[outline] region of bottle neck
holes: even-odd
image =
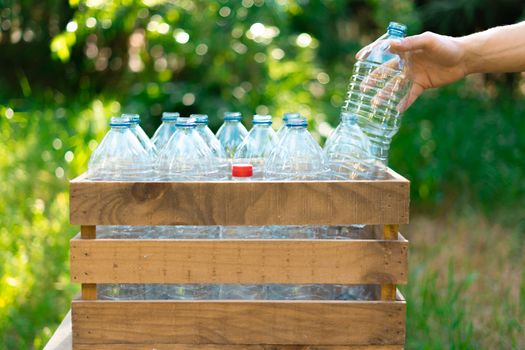
[[[395,29],[389,29],[387,33],[388,33],[388,37],[392,39],[403,39],[406,35],[406,33],[402,31]]]
[[[254,123],[253,126],[255,128],[264,129],[271,128],[271,123]]]
[[[180,129],[186,131],[191,130],[196,128],[196,125],[177,124],[176,126]]]
[[[117,132],[122,133],[130,129],[130,126],[116,125],[112,125],[111,128],[111,130]]]
[[[224,123],[229,124],[235,124],[240,123],[240,120],[236,119],[226,119],[225,118]]]

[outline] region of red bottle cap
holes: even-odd
[[[235,177],[251,177],[253,174],[253,166],[250,164],[234,164],[232,167],[232,176]]]

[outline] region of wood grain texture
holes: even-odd
[[[312,345],[226,345],[203,344],[199,345],[187,344],[90,344],[84,345],[80,344],[75,346],[75,350],[404,350],[404,345],[380,345],[334,346]],[[72,350],[70,349],[59,349],[62,350]]]
[[[73,337],[73,345],[88,344],[168,344],[294,345],[400,345],[404,343],[406,303],[402,301],[134,301],[85,301],[75,300],[72,305]]]
[[[72,282],[81,283],[315,283],[362,284],[407,283],[407,259],[408,243],[401,235],[399,240],[388,241],[384,240],[206,240],[202,239],[184,240],[151,240],[115,239],[85,240],[76,238],[70,241],[71,277]]]
[[[91,225],[268,225],[321,225],[325,224],[338,225],[357,224],[408,223],[409,213],[409,180],[396,178],[387,180],[359,181],[281,182],[107,182],[93,182],[80,179],[76,179],[70,182],[70,219],[72,224]]]

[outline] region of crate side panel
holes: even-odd
[[[246,183],[224,182],[171,182],[106,182],[72,181],[70,185],[70,218],[72,224],[93,225],[271,225],[359,224],[408,223],[409,189],[409,181],[389,180],[384,181],[312,182],[262,182]]]
[[[407,283],[407,257],[408,243],[404,241],[344,240],[129,240],[125,239],[113,240],[92,240],[74,239],[70,241],[71,281],[77,283],[277,283],[325,283],[358,284]]]
[[[405,302],[375,302],[271,301],[151,301],[129,302],[95,301],[74,301],[72,310],[73,328],[73,336],[77,344],[125,344],[129,343],[192,344],[245,344],[249,345],[268,344],[354,345],[372,345],[403,344],[405,329]]]

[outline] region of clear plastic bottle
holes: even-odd
[[[226,153],[222,145],[217,138],[213,133],[208,126],[208,115],[204,114],[193,114],[189,116],[195,118],[197,131],[211,150],[219,169],[219,179],[227,179],[230,171],[230,165],[226,155]]]
[[[239,147],[234,155],[233,164],[251,164],[253,167],[253,176],[250,178],[257,180],[263,178],[265,162],[271,152],[275,147],[277,143],[277,139],[275,131],[272,128],[272,117],[269,115],[254,115],[253,120],[253,127]]]
[[[268,226],[222,226],[221,231],[221,237],[224,239],[254,239],[271,238],[268,230]],[[248,182],[253,180],[253,166],[250,164],[232,164],[232,181]]]
[[[153,137],[152,136],[152,141],[156,148],[158,153],[162,152],[161,151],[168,142],[171,137],[174,133],[176,129],[176,124],[177,118],[181,115],[176,112],[163,112],[161,119],[162,123],[157,129]]]
[[[284,113],[282,121],[282,123],[276,134],[279,141],[280,140],[282,139],[284,134],[287,129],[287,122],[289,118],[300,118],[300,114],[296,112],[286,112],[288,113]]]
[[[328,160],[333,176],[337,179],[343,180],[358,179],[368,179],[372,178],[374,170],[374,158],[371,153],[371,146],[368,138],[363,132],[357,123],[358,118],[356,114],[344,111],[341,115],[341,120],[339,125],[325,143],[324,152]]]
[[[224,123],[219,129],[216,134],[218,139],[222,145],[226,153],[227,158],[231,161],[233,158],[237,149],[241,144],[248,133],[245,127],[241,122],[241,112],[224,112]]]
[[[162,181],[193,181],[216,180],[218,176],[218,166],[210,149],[197,131],[195,118],[179,117],[176,124],[176,130],[158,157],[157,166],[158,178]]]
[[[157,158],[157,149],[153,143],[144,131],[140,125],[140,118],[139,114],[122,114],[122,117],[129,118],[130,122],[130,128],[133,134],[137,137],[139,141],[142,146],[153,160]]]
[[[304,284],[300,285],[292,284],[271,284],[267,286],[267,298],[271,300],[334,300],[334,285],[324,284]]]
[[[264,285],[250,284],[224,284],[220,286],[220,299],[266,299],[266,289]],[[264,238],[265,227],[261,226],[222,226],[221,238],[226,239],[245,239],[250,238],[259,239]],[[253,173],[253,166],[250,164],[234,164],[232,167],[232,180],[237,181],[246,182],[251,180]]]
[[[389,43],[393,40],[399,40],[406,36],[406,26],[392,21],[388,27],[387,32],[364,50],[355,64],[345,103],[343,107],[344,111],[355,113],[358,117],[358,124],[369,139],[371,144],[371,152],[375,159],[376,172],[375,177],[382,178],[386,175],[390,142],[399,129],[401,121],[401,115],[402,105],[410,88],[411,83],[407,61],[402,57],[389,51]]]
[[[328,161],[319,145],[308,131],[306,119],[302,117],[298,118],[290,118],[289,116],[287,123],[288,128],[283,138],[273,150],[269,156],[265,164],[265,178],[269,180],[278,180],[282,181],[297,180],[319,180],[328,179],[330,172]]]
[[[143,181],[152,179],[153,175],[153,163],[151,158],[141,145],[130,129],[130,122],[128,118],[118,117],[112,117],[110,123],[110,129],[92,155],[89,162],[87,175],[90,180],[119,181]]]

